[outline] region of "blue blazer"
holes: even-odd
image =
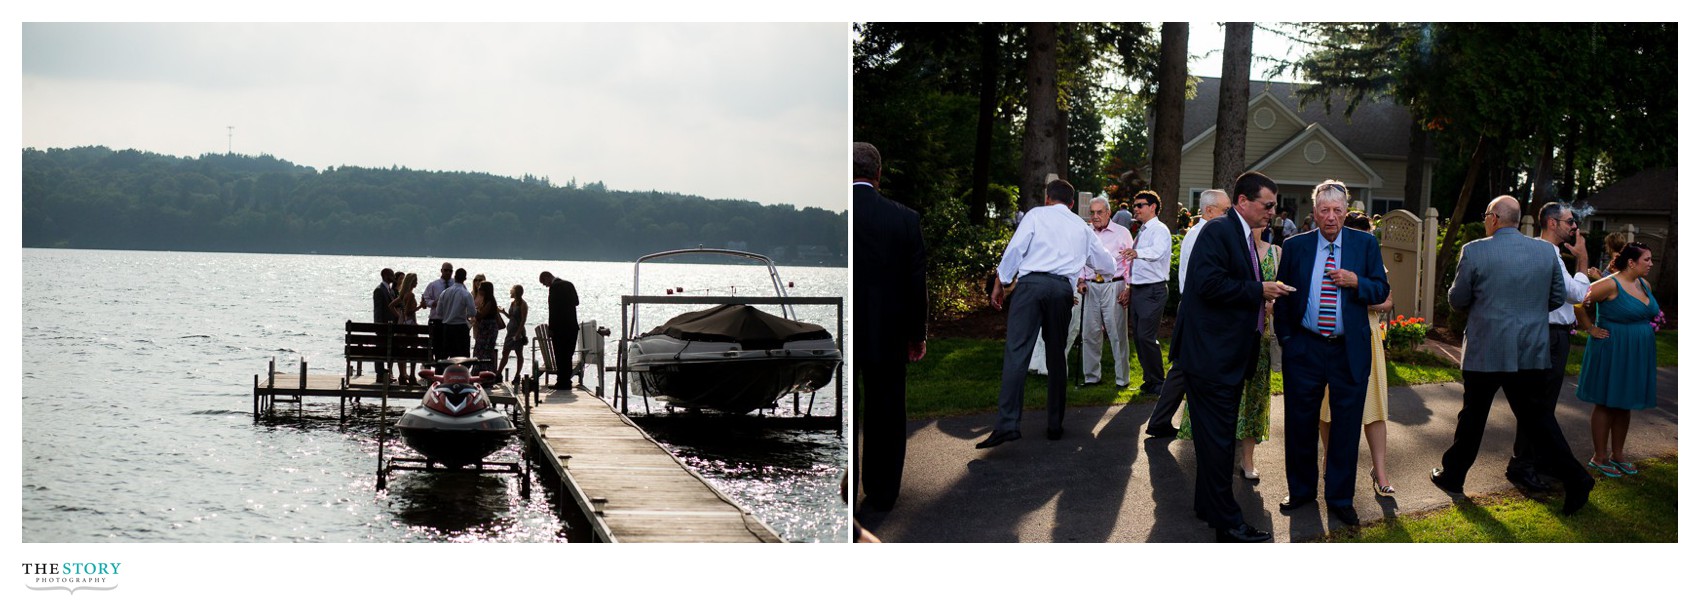
[[[1388,295],[1387,277],[1378,241],[1373,235],[1343,227],[1339,238],[1343,253],[1341,267],[1358,275],[1358,285],[1353,288],[1341,288],[1339,318],[1346,340],[1348,357],[1346,361],[1352,376],[1359,380],[1367,379],[1371,357],[1370,333],[1367,321],[1367,307],[1384,302]],[[1308,306],[1315,303],[1308,299],[1316,261],[1315,257],[1321,237],[1318,230],[1313,230],[1289,238],[1285,241],[1277,271],[1276,279],[1298,290],[1277,300],[1274,309],[1275,332],[1283,350],[1283,357],[1309,358],[1299,341],[1289,341],[1293,336],[1304,330],[1303,321]],[[1326,364],[1331,360],[1315,360]]]

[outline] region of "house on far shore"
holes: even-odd
[[[1347,184],[1355,204],[1361,204],[1370,214],[1383,214],[1394,209],[1404,209],[1421,218],[1429,206],[1435,158],[1430,150],[1424,153],[1419,199],[1406,199],[1405,189],[1411,120],[1408,110],[1389,99],[1365,100],[1348,120],[1344,115],[1345,102],[1336,98],[1332,115],[1324,111],[1322,100],[1310,101],[1300,108],[1297,83],[1251,81],[1246,130],[1246,169],[1261,172],[1279,184],[1279,208],[1292,213],[1296,224],[1311,213],[1310,191],[1324,179],[1337,179]],[[1196,96],[1185,103],[1179,190],[1187,197],[1185,207],[1196,211],[1198,196],[1211,187],[1220,78],[1205,78],[1199,80]]]
[[[1669,237],[1674,223],[1678,196],[1677,183],[1678,169],[1671,167],[1645,170],[1610,185],[1578,202],[1578,208],[1592,207],[1594,213],[1583,218],[1581,227],[1588,232],[1609,232],[1622,230],[1632,224],[1636,229],[1634,240],[1647,245],[1654,255],[1654,267],[1648,278],[1662,306],[1674,306],[1676,294],[1676,245]],[[1667,281],[1660,278],[1667,273],[1674,278]]]

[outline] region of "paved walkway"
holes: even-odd
[[[1069,409],[1063,438],[1055,442],[1044,440],[1044,412],[1028,410],[1023,417],[1023,439],[983,451],[973,445],[989,433],[995,414],[910,422],[903,486],[896,507],[888,513],[863,512],[862,523],[884,541],[908,542],[1208,542],[1215,533],[1193,515],[1194,455],[1191,441],[1145,438],[1143,431],[1153,404],[1149,400],[1135,405]],[[1462,399],[1462,384],[1444,383],[1390,389],[1389,466],[1395,498],[1375,498],[1368,476],[1371,463],[1367,444],[1360,445],[1357,510],[1365,524],[1449,505],[1453,500],[1427,480],[1451,440]],[[1259,484],[1235,478],[1235,493],[1249,523],[1272,532],[1277,541],[1306,541],[1344,528],[1318,505],[1286,515],[1276,509],[1286,493],[1283,465],[1281,397],[1272,402],[1271,439],[1256,450]],[[1677,368],[1660,368],[1658,408],[1634,413],[1626,453],[1633,460],[1677,452]],[[1476,495],[1513,489],[1503,473],[1514,436],[1514,419],[1502,394],[1494,404],[1480,454],[1466,481],[1466,493]],[[1575,378],[1568,379],[1556,413],[1574,453],[1583,461],[1592,452],[1588,423],[1593,406],[1574,399]],[[1539,498],[1562,500],[1561,488]]]

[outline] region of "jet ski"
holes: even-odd
[[[465,365],[454,364],[448,366],[439,376],[433,368],[422,369],[418,375],[430,384],[419,405],[405,412],[395,425],[405,443],[429,461],[454,468],[477,464],[509,443],[510,438],[518,431],[512,420],[492,407],[489,395],[483,386],[500,380],[496,374],[484,370],[474,377]]]

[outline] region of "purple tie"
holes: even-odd
[[[1253,266],[1259,282],[1263,282],[1263,277],[1260,265],[1257,258],[1255,242],[1255,231],[1248,233],[1248,249]],[[1256,326],[1256,332],[1260,334],[1263,330],[1264,326],[1264,315],[1261,303],[1258,308]]]

